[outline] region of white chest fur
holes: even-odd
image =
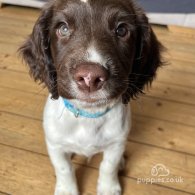
[[[101,117],[94,119],[80,117],[76,118],[70,111],[65,108],[62,98],[54,101],[48,98],[45,108],[44,115],[44,127],[46,138],[47,143],[54,147],[59,147],[68,153],[75,153],[90,156],[102,151],[113,144],[124,142],[127,138],[129,132],[130,126],[130,110],[129,106],[122,105],[122,102],[118,102],[107,114]]]

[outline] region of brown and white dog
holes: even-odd
[[[130,108],[128,105],[129,100],[141,94],[145,85],[150,84],[155,76],[156,70],[162,65],[161,54],[162,47],[152,30],[147,18],[142,9],[130,0],[53,0],[47,4],[36,23],[32,33],[20,50],[23,57],[30,68],[30,74],[34,77],[35,81],[40,81],[46,85],[50,93],[45,107],[44,116],[44,127],[48,151],[57,176],[55,195],[79,195],[74,170],[71,163],[70,156],[74,153],[89,157],[102,151],[104,155],[100,168],[97,191],[98,195],[117,195],[121,194],[121,189],[118,178],[118,169],[124,153],[126,140],[131,126],[130,115]]]

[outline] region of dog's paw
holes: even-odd
[[[111,182],[105,183],[107,182],[102,183],[100,182],[98,183],[98,187],[97,189],[98,193],[96,194],[101,195],[121,195],[121,187],[118,181],[114,181],[116,182],[113,182],[109,183]]]
[[[79,194],[77,189],[74,189],[70,190],[72,189],[67,189],[56,187],[54,195],[79,195]]]

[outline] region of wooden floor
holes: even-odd
[[[152,88],[146,95],[136,101],[132,102],[133,112],[133,127],[127,145],[125,170],[120,173],[120,180],[124,190],[124,195],[180,195],[195,194],[195,31],[185,31],[174,29],[172,32],[162,27],[153,27],[159,38],[168,49],[166,56],[170,63],[167,67],[162,68],[159,72],[158,77]],[[42,127],[42,112],[47,92],[31,80],[27,72],[27,68],[22,64],[16,53],[17,49],[31,31],[34,22],[38,15],[38,10],[7,6],[0,10],[0,195],[52,195],[54,187],[55,179],[54,173],[47,154]],[[99,163],[101,159],[101,154],[93,158],[89,164],[85,158],[76,156],[73,160],[79,180],[79,188],[82,194],[95,194]],[[137,178],[147,179],[152,179],[162,178],[169,179],[178,177],[182,179],[180,183],[174,182],[162,182],[151,184],[137,183]],[[163,177],[151,175],[151,170],[157,164],[163,164],[170,171],[169,175]]]

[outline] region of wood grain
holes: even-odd
[[[154,147],[136,143],[128,142],[126,152],[126,156],[127,160],[126,167],[123,173],[125,177],[141,178],[150,177],[150,170],[155,164],[159,163],[166,164],[171,171],[170,177],[176,176],[181,177],[185,179],[185,183],[173,184],[159,184],[178,189],[185,189],[185,191],[192,192],[195,190],[194,185],[192,185],[195,178],[195,163],[194,165],[195,156],[193,157],[187,154],[177,153],[173,151],[169,151]],[[32,151],[37,153],[46,155],[47,154],[45,146],[44,137],[40,121],[28,119],[22,123],[18,121],[19,117],[6,114],[1,114],[2,124],[0,134],[1,136],[0,143],[6,144],[13,147],[17,147],[24,150]],[[74,160],[75,163],[80,164],[98,169],[101,159],[101,155],[96,155],[89,164],[81,157],[76,156]],[[8,127],[7,121],[12,120],[13,127]],[[170,141],[171,137],[167,136]],[[182,166],[182,170],[178,169]],[[160,134],[159,137],[163,137]],[[136,162],[140,161],[140,163]]]
[[[0,195],[11,195],[11,194],[0,192]],[[0,5],[1,7],[1,3]]]
[[[195,131],[194,132],[195,127],[183,125],[178,123],[173,123],[171,122],[158,119],[147,117],[137,115],[133,117],[133,125],[129,138],[129,140],[135,141],[139,141],[138,142],[168,149],[175,151],[177,151],[195,155],[195,144],[192,143],[194,143]]]
[[[158,82],[154,82],[152,85],[151,89],[148,90],[147,95],[148,96],[156,97],[157,98],[172,101],[176,101],[185,104],[190,104],[195,105],[194,96],[195,98],[195,88],[188,88],[188,87],[171,84],[167,85],[166,83]]]
[[[168,27],[169,31],[175,34],[180,34],[181,36],[181,34],[185,36],[186,38],[186,36],[189,37],[195,37],[195,35],[194,28],[187,28],[173,25],[169,25]]]
[[[138,100],[133,102],[132,107],[133,113],[145,116],[153,117],[159,119],[166,120],[171,122],[180,123],[188,125],[195,126],[195,111],[194,106],[186,104],[182,104],[177,102],[172,102],[164,100],[151,98],[152,97],[143,97]],[[179,108],[179,113],[178,111]]]
[[[55,178],[54,173],[49,160],[47,156],[41,155],[36,154],[25,151],[19,150],[6,146],[0,145],[0,156],[2,160],[0,162],[0,172],[3,174],[0,174],[0,189],[4,190],[10,194],[19,195],[26,195],[28,192],[28,195],[44,195],[42,194],[52,195],[54,187],[55,182]],[[126,195],[134,194],[139,195],[156,195],[157,192],[160,195],[165,195],[163,194],[172,195],[186,195],[187,193],[161,187],[162,186],[141,184],[138,185],[136,179],[127,178],[121,176],[120,180],[124,190],[123,194]],[[75,164],[75,167],[79,185],[79,188],[82,194],[86,195],[89,194],[96,194],[96,185],[98,174],[97,169],[85,167]]]

